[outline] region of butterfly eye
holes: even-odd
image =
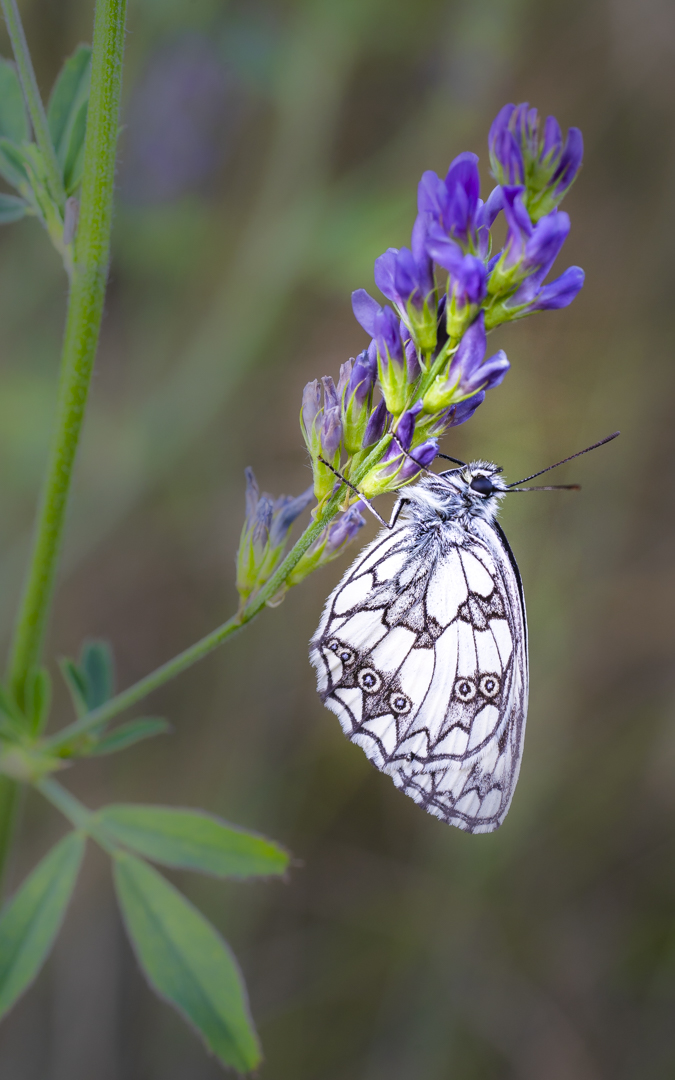
[[[364,668],[357,674],[357,682],[361,689],[368,693],[375,693],[380,689],[382,680],[379,674],[373,668]]]
[[[480,691],[485,697],[490,698],[496,697],[500,689],[500,683],[498,678],[493,675],[485,675],[481,680],[479,686]]]
[[[403,715],[409,712],[411,708],[411,701],[403,694],[399,692],[393,692],[388,699],[393,712],[398,715]]]
[[[476,476],[470,483],[469,487],[479,494],[486,496],[492,494],[495,489],[490,479],[485,476]]]
[[[470,679],[459,679],[455,686],[455,694],[461,701],[466,702],[473,700],[477,692],[475,684]]]

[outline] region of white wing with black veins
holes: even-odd
[[[501,530],[479,519],[472,519],[469,531],[455,522],[442,522],[429,529],[412,522],[382,533],[362,552],[329,598],[309,653],[318,674],[318,690],[325,704],[337,714],[346,736],[362,747],[370,760],[427,811],[467,832],[493,832],[506,817],[518,776],[524,736],[528,693],[527,645],[524,604],[517,568]]]

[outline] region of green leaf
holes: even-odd
[[[84,643],[80,656],[78,667],[83,676],[85,688],[85,699],[88,710],[92,710],[103,704],[113,696],[114,686],[114,663],[111,647],[107,641],[92,640]]]
[[[85,837],[74,831],[60,841],[42,860],[21,887],[0,916],[0,1017],[9,1009],[35,978],[48,955],[61,924],[76,881],[85,846]]]
[[[27,212],[29,208],[25,201],[12,195],[2,193],[0,196],[0,224],[7,224],[12,223],[22,218]]]
[[[48,672],[45,668],[31,669],[25,680],[25,711],[32,733],[39,734],[43,731],[47,721],[51,702],[51,679]]]
[[[79,182],[81,172],[73,185],[73,180],[77,172],[77,164],[83,147],[90,80],[91,62],[91,48],[86,45],[80,45],[65,63],[54,85],[47,110],[48,123],[59,163],[63,171],[64,183],[69,194]]]
[[[66,157],[63,167],[64,184],[67,195],[73,194],[81,184],[84,162],[84,144],[86,129],[88,106],[88,101],[84,100],[74,118]]]
[[[123,750],[137,742],[157,735],[166,733],[171,729],[166,720],[158,718],[142,718],[121,725],[113,731],[105,736],[94,746],[90,752],[92,756],[100,756]]]
[[[202,872],[221,877],[241,878],[282,874],[288,868],[289,856],[281,847],[263,837],[233,826],[215,817],[199,811],[158,806],[118,804],[104,807],[96,815],[108,833],[118,842],[163,865]]]
[[[15,65],[10,61],[0,58],[0,135],[17,144],[29,140],[30,136],[30,125],[18,76]]]
[[[77,717],[83,717],[88,712],[87,699],[87,683],[84,675],[76,664],[70,658],[62,658],[59,662],[59,666],[71,696]]]
[[[17,147],[7,138],[0,137],[0,175],[10,184],[25,195],[30,186],[29,176],[25,166],[24,158]]]
[[[197,1030],[222,1063],[245,1073],[253,1069],[261,1061],[261,1052],[249,1012],[245,987],[236,962],[226,942],[202,914],[156,871],[141,860],[120,852],[114,859],[115,885],[125,924],[139,962],[154,990],[177,1009]]]

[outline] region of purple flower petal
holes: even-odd
[[[556,193],[561,193],[571,185],[581,165],[583,157],[583,137],[581,131],[574,127],[569,129],[567,141],[557,168],[550,183],[556,186]]]
[[[500,350],[474,371],[473,375],[466,380],[462,379],[462,386],[466,394],[479,389],[486,391],[495,387],[502,382],[509,368],[510,364],[504,351]]]
[[[352,294],[352,304],[353,312],[357,320],[363,328],[368,333],[373,337],[375,336],[375,320],[377,313],[381,310],[380,306],[375,299],[370,296],[364,289],[357,289]]]
[[[563,141],[560,126],[556,118],[552,116],[548,116],[545,123],[542,156],[543,161],[551,155],[551,160],[555,160],[561,154]]]
[[[384,400],[381,400],[371,414],[369,418],[363,438],[362,445],[365,448],[379,441],[383,436],[387,422],[390,417]]]
[[[374,278],[377,286],[383,294],[390,300],[396,303],[400,303],[400,297],[395,286],[394,277],[398,249],[394,248],[388,248],[386,252],[375,260],[374,269]]]
[[[402,481],[407,481],[419,473],[422,468],[428,468],[438,454],[438,439],[432,438],[411,451],[410,457],[406,457],[402,466],[399,478]]]
[[[585,277],[584,271],[580,267],[571,266],[561,276],[542,288],[532,306],[532,310],[552,310],[566,307],[574,300],[583,286]]]
[[[447,201],[447,192],[445,184],[435,172],[428,170],[423,174],[418,186],[418,212],[423,213],[429,213],[437,220],[442,220]]]
[[[483,361],[485,354],[487,342],[484,319],[484,313],[481,311],[478,317],[466,331],[453,357],[448,374],[448,381],[450,385],[454,384],[459,376],[462,388]]]
[[[302,417],[305,430],[309,436],[315,419],[321,408],[321,392],[318,380],[313,380],[306,385],[303,392],[302,405]]]

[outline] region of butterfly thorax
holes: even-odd
[[[468,525],[471,518],[479,518],[490,523],[495,521],[499,506],[499,502],[506,492],[506,485],[498,467],[493,464],[477,460],[465,467],[438,474],[426,474],[417,483],[406,490],[404,497],[407,501],[402,514],[405,518],[427,526],[441,522],[455,521],[461,525]]]

